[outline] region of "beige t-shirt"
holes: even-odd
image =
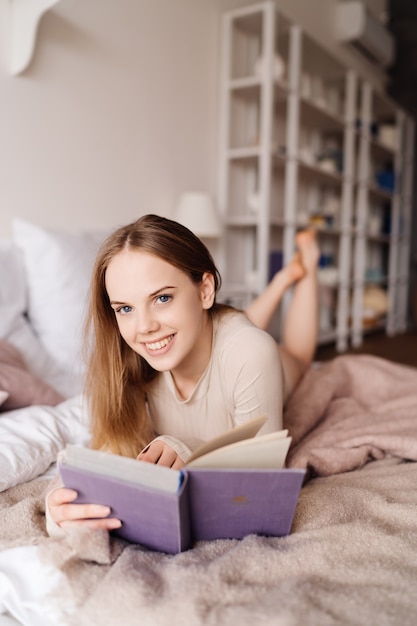
[[[148,410],[155,433],[163,434],[160,438],[173,447],[184,461],[198,445],[236,426],[264,414],[268,419],[259,434],[281,430],[284,392],[282,367],[276,342],[269,334],[254,326],[242,312],[230,312],[214,317],[212,354],[208,366],[190,396],[185,400],[179,396],[170,372],[162,372],[153,382],[148,395]]]

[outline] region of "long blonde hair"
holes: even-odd
[[[92,446],[133,458],[153,437],[146,409],[146,394],[149,384],[158,373],[140,356],[127,345],[120,334],[114,312],[111,307],[105,285],[106,270],[111,260],[124,248],[138,249],[155,255],[186,273],[194,283],[199,284],[205,273],[213,274],[216,294],[221,286],[221,278],[208,249],[190,230],[176,222],[156,215],[145,215],[134,222],[120,228],[108,237],[99,251],[92,274],[90,299],[86,327],[86,344],[89,350],[86,384],[86,394],[91,416]],[[215,302],[209,313],[223,310],[222,306]]]

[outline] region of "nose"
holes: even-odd
[[[136,324],[136,331],[137,335],[146,335],[152,332],[155,332],[159,327],[159,323],[156,316],[152,312],[149,307],[144,307],[137,311]]]

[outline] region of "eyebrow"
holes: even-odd
[[[149,294],[148,298],[152,298],[163,292],[167,290],[171,290],[177,288],[173,285],[166,285]],[[121,305],[125,304],[125,302],[111,300],[109,305]]]

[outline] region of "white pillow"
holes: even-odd
[[[83,383],[82,376],[71,375],[52,358],[38,339],[25,316],[19,315],[14,320],[9,329],[9,333],[5,336],[0,338],[7,340],[18,349],[29,371],[42,380],[46,382],[67,398],[81,393],[83,389]],[[2,308],[0,305],[0,318],[2,314]]]
[[[26,276],[22,253],[13,241],[5,239],[0,239],[0,337],[4,338],[8,335],[13,324],[16,318],[25,312],[27,304],[27,285]]]
[[[100,244],[108,233],[102,232],[86,232],[72,233],[47,229],[16,218],[12,223],[13,239],[23,253],[28,285],[28,316],[31,324],[41,343],[59,366],[73,378],[79,380],[84,370],[82,362],[81,349],[82,331],[86,309],[92,267]]]
[[[57,454],[67,443],[82,445],[87,445],[90,438],[88,414],[81,395],[54,406],[56,407],[36,405],[2,413],[0,419],[0,491],[32,479],[44,473],[56,460]]]
[[[66,397],[74,395],[81,391],[80,384],[73,380],[60,368],[46,351],[36,336],[25,315],[28,303],[28,288],[24,260],[22,252],[12,240],[0,239],[0,338],[8,341],[20,351],[27,367],[34,375],[47,382]]]

